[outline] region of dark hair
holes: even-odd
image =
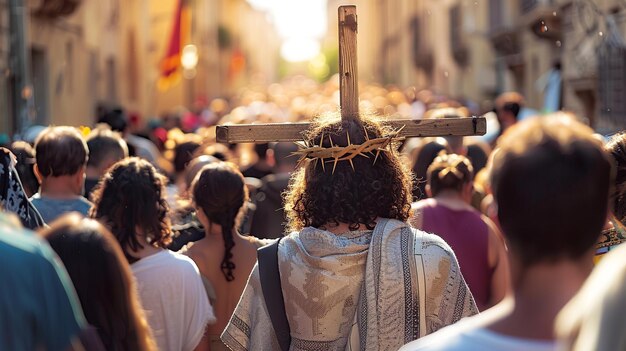
[[[180,173],[184,171],[186,167],[193,158],[195,151],[200,147],[199,143],[192,141],[187,141],[176,145],[174,152],[174,158],[173,162],[175,171],[176,173]]]
[[[297,161],[297,157],[293,157],[292,153],[298,150],[298,148],[296,144],[289,142],[279,142],[277,143],[272,143],[270,146],[274,153],[274,158],[276,163],[276,167],[289,166],[296,167]]]
[[[269,148],[269,144],[267,143],[258,143],[254,145],[254,151],[257,156],[258,156],[259,160],[265,160],[266,158],[267,151]]]
[[[464,185],[470,183],[473,179],[473,168],[471,162],[465,156],[454,154],[446,154],[444,153],[435,158],[435,159],[428,169],[428,183],[430,186],[433,196],[436,196],[441,191],[449,189],[457,191],[461,191]]]
[[[428,171],[428,167],[432,164],[433,161],[441,151],[446,150],[446,146],[435,140],[423,144],[419,150],[413,168],[413,172],[416,178],[416,184],[413,190],[413,197],[416,199],[421,199],[426,198],[425,188]]]
[[[39,187],[39,183],[34,172],[34,165],[36,161],[35,156],[35,152],[32,146],[26,142],[22,141],[14,141],[11,146],[11,150],[15,155],[17,159],[17,163],[16,168],[26,194],[29,197],[36,193]]]
[[[141,230],[141,234],[151,246],[165,248],[171,241],[171,234],[170,223],[167,215],[169,210],[165,197],[165,191],[164,187],[166,180],[149,162],[139,158],[133,157],[117,162],[105,175],[101,181],[100,185],[94,192],[92,198],[95,204],[90,211],[90,216],[103,221],[115,236],[120,244],[129,263],[135,263],[138,259],[132,256],[129,251],[137,251],[143,248],[138,239],[137,227]]]
[[[79,132],[74,127],[56,127],[52,126],[45,129],[38,137],[35,143],[35,151],[37,168],[43,177],[57,177],[65,175],[73,175],[86,165],[88,157],[88,149],[86,144]]]
[[[621,133],[612,137],[610,141],[607,144],[605,148],[611,155],[615,163],[616,168],[614,192],[612,197],[613,203],[613,213],[617,220],[623,224],[626,224],[626,142],[626,133]]]
[[[73,213],[60,218],[41,233],[60,258],[68,272],[79,298],[87,321],[97,330],[106,350],[157,350],[138,298],[134,281],[129,267],[118,244],[108,230],[95,220],[83,219],[80,215]]]
[[[87,163],[88,166],[99,167],[107,160],[120,160],[128,156],[128,148],[124,140],[119,133],[111,130],[106,127],[99,126],[92,131],[88,136],[86,141],[89,152],[89,159]]]
[[[202,169],[207,165],[215,163],[220,163],[222,161],[210,155],[202,155],[192,159],[188,164],[185,170],[185,181],[187,189],[191,189],[191,184],[192,186],[193,181]]]
[[[491,182],[498,209],[498,218],[511,250],[515,252],[526,266],[546,261],[555,261],[561,259],[577,259],[593,247],[606,221],[609,191],[612,181],[612,165],[600,141],[592,137],[592,130],[562,113],[526,121],[505,132],[494,157]]]
[[[295,172],[291,179],[286,199],[285,211],[288,219],[288,225],[291,230],[299,230],[306,226],[321,227],[331,224],[348,223],[350,230],[355,230],[362,224],[370,229],[374,229],[376,217],[397,219],[405,222],[409,216],[411,200],[411,175],[406,165],[395,152],[396,145],[390,145],[391,151],[381,152],[374,163],[375,155],[360,155],[352,159],[354,167],[347,161],[338,161],[333,173],[333,159],[311,160]],[[305,140],[311,145],[321,145],[325,147],[331,147],[330,137],[334,145],[347,146],[347,134],[352,144],[363,144],[367,138],[373,139],[384,136],[387,132],[373,117],[362,115],[361,120],[341,121],[338,114],[331,114],[315,120]],[[328,162],[324,168],[319,163]]]
[[[245,204],[248,199],[248,191],[242,174],[233,166],[227,163],[222,162],[204,166],[192,184],[193,199],[198,209],[204,212],[210,222],[221,226],[224,243],[224,254],[221,264],[222,273],[227,281],[234,280],[233,272],[236,266],[232,261],[233,256],[231,252],[235,244],[232,236],[233,230],[239,227],[244,212]]]
[[[110,126],[112,130],[122,133],[127,129],[128,125],[128,118],[125,113],[123,109],[119,108],[116,108],[111,110],[104,112],[100,118],[98,119],[98,123],[104,123]]]
[[[508,111],[514,116],[516,120],[524,102],[523,96],[516,92],[505,92],[498,96],[495,102],[496,111]]]

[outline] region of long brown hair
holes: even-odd
[[[85,219],[75,213],[64,216],[53,223],[50,227],[40,233],[50,244],[62,261],[73,283],[81,303],[87,322],[96,328],[106,350],[136,350],[147,351],[156,350],[156,346],[142,310],[130,269],[116,240],[106,228],[95,220]]]
[[[108,227],[118,240],[126,257],[131,264],[139,260],[132,256],[130,251],[138,251],[143,248],[138,239],[137,229],[140,229],[147,242],[154,247],[167,248],[171,240],[171,231],[169,219],[167,215],[169,209],[165,199],[165,192],[164,187],[166,180],[150,163],[142,159],[134,157],[121,160],[113,166],[103,178],[92,196],[94,203],[89,216],[100,220]]]
[[[222,273],[227,281],[234,280],[233,272],[236,266],[232,261],[232,249],[235,245],[232,233],[234,228],[239,227],[243,215],[245,204],[248,199],[248,191],[242,174],[233,166],[224,162],[204,166],[192,184],[193,200],[199,210],[203,211],[211,223],[215,223],[221,226],[224,243],[224,255],[221,264]]]

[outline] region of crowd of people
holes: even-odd
[[[102,110],[90,128],[63,126],[42,127],[31,140],[20,140],[0,150],[0,272],[5,278],[0,290],[0,349],[17,350],[399,350],[626,350],[622,322],[626,307],[620,298],[626,283],[626,260],[620,243],[626,240],[626,134],[617,134],[607,141],[570,113],[562,112],[522,120],[523,98],[517,93],[504,93],[489,106],[473,105],[429,92],[370,86],[363,88],[360,120],[342,121],[336,109],[337,87],[332,81],[321,87],[299,78],[261,90],[247,89],[232,101],[216,100],[203,112],[169,116],[145,128],[121,109]],[[468,117],[479,113],[489,115],[497,129],[484,137],[400,138],[376,116],[393,115],[413,119]],[[305,143],[216,144],[215,123],[302,121],[318,114],[304,138]],[[347,152],[338,160],[330,150],[338,148]],[[372,148],[355,151],[347,145],[367,145]]]

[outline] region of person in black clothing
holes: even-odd
[[[260,238],[276,238],[284,235],[286,218],[283,209],[284,205],[282,194],[287,188],[291,174],[295,168],[297,161],[297,157],[289,157],[291,153],[297,151],[297,146],[292,143],[275,143],[270,146],[271,153],[275,161],[274,174],[267,175],[262,180],[263,184],[256,194],[256,209],[253,216],[250,232],[251,235]]]
[[[251,177],[261,179],[266,176],[273,173],[272,166],[268,160],[269,144],[265,143],[263,144],[255,144],[254,149],[257,156],[257,161],[249,167],[242,171],[243,177]]]

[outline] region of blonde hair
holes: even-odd
[[[593,350],[600,351],[626,350],[626,324],[624,324],[624,316],[626,312],[626,267],[626,246],[622,245],[605,256],[595,269],[574,298],[565,306],[556,318],[556,334],[564,350],[581,351]]]

